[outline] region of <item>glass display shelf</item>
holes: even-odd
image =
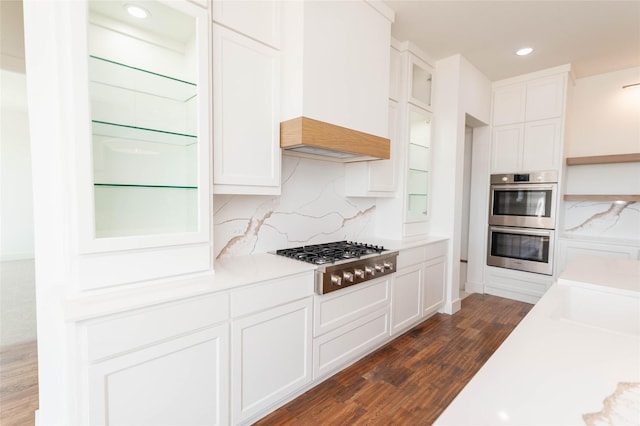
[[[181,102],[186,102],[195,97],[197,93],[197,84],[147,70],[114,61],[96,56],[89,55],[89,69],[90,81],[94,83],[147,94],[165,98]]]
[[[93,134],[112,138],[134,140],[173,145],[188,146],[197,143],[197,136],[195,135],[172,132],[120,124],[101,121],[96,120],[92,120],[92,128]]]
[[[94,183],[94,186],[99,187],[117,187],[140,188],[156,188],[179,189],[187,189],[191,190],[193,189],[197,190],[199,188],[196,186],[188,186],[166,185],[140,184],[130,184],[108,183]]]

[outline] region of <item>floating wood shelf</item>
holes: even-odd
[[[578,165],[601,164],[617,163],[636,162],[640,162],[640,153],[632,153],[630,154],[607,155],[597,156],[573,157],[566,158],[566,165]]]
[[[564,194],[564,201],[588,201],[611,202],[617,201],[634,202],[640,202],[640,195],[629,194],[623,195],[599,194]]]

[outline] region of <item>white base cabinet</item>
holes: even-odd
[[[394,335],[406,330],[418,322],[422,319],[421,297],[424,280],[424,268],[423,264],[417,264],[403,269],[397,272],[393,279],[392,288],[391,334]]]
[[[397,263],[398,268],[391,285],[392,300],[391,305],[391,334],[396,335],[409,329],[414,325],[439,311],[444,304],[446,280],[446,262],[447,240],[400,251]]]
[[[493,267],[487,266],[485,270],[485,280],[484,293],[489,294],[529,303],[536,303],[544,294],[552,284],[554,280],[552,276],[519,271],[510,269]]]
[[[253,416],[261,413],[271,405],[279,401],[311,381],[311,341],[312,297],[293,302],[233,321],[232,326],[232,417],[234,425],[248,420]]]
[[[324,295],[315,296],[314,303],[314,339],[313,343],[314,363],[313,374],[315,379],[336,371],[340,368],[360,358],[377,346],[389,339],[389,313],[390,295],[389,290],[390,280],[389,276]]]
[[[81,410],[79,423],[95,425],[228,425],[229,342],[228,315],[228,294],[221,293],[124,313],[82,323],[79,329],[86,359],[79,368],[86,367],[87,378],[82,381],[89,387],[80,393],[87,399],[79,406],[87,407],[89,411]],[[81,377],[86,373],[80,370]]]

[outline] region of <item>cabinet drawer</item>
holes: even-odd
[[[440,241],[435,243],[429,244],[425,246],[425,253],[426,257],[425,260],[433,259],[437,257],[444,256],[447,254],[447,241]]]
[[[408,266],[424,262],[431,259],[442,256],[445,256],[447,251],[447,240],[430,243],[425,245],[400,251],[398,256],[397,265],[398,269]]]
[[[317,295],[314,299],[314,336],[318,336],[343,325],[350,323],[359,318],[373,311],[390,306],[389,276],[370,282],[354,286],[325,295]]]
[[[371,313],[366,316],[315,339],[313,345],[313,372],[314,380],[321,376],[334,371],[368,353],[372,349],[389,338],[389,311],[388,307]]]
[[[426,245],[418,247],[400,251],[398,256],[397,263],[397,269],[400,269],[412,265],[424,262],[426,258]]]
[[[252,286],[232,291],[231,294],[231,316],[234,318],[256,312],[306,297],[314,294],[314,271],[309,271],[304,273],[262,282]]]
[[[229,316],[228,301],[228,293],[224,292],[190,299],[180,302],[161,305],[156,307],[133,311],[127,314],[115,315],[104,319],[91,321],[85,324],[84,328],[86,335],[89,361],[94,361],[142,347],[184,334],[227,320]]]

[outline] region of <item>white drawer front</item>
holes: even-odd
[[[437,257],[444,256],[447,254],[447,241],[442,241],[430,244],[425,246],[425,254],[426,260],[433,259]]]
[[[334,371],[350,362],[355,360],[368,353],[371,349],[387,340],[389,336],[389,309],[385,308],[374,312],[349,324],[339,328],[315,339],[313,344],[314,380],[321,376]]]
[[[424,262],[426,258],[426,246],[422,246],[404,250],[400,250],[397,261],[397,268],[400,269],[415,264]]]
[[[161,305],[151,308],[147,308],[87,322],[85,326],[89,361],[94,361],[142,347],[203,328],[229,319],[228,298],[228,293],[224,292],[188,299],[184,301]]]
[[[353,322],[354,320],[380,308],[388,307],[390,303],[390,291],[389,287],[390,275],[377,280],[357,285],[341,290],[324,295],[316,295],[314,299],[314,336],[318,336],[343,325]]]
[[[231,292],[231,316],[234,318],[263,310],[313,295],[314,293],[314,271],[309,271],[303,273],[276,279],[263,282],[247,287],[235,290]]]

